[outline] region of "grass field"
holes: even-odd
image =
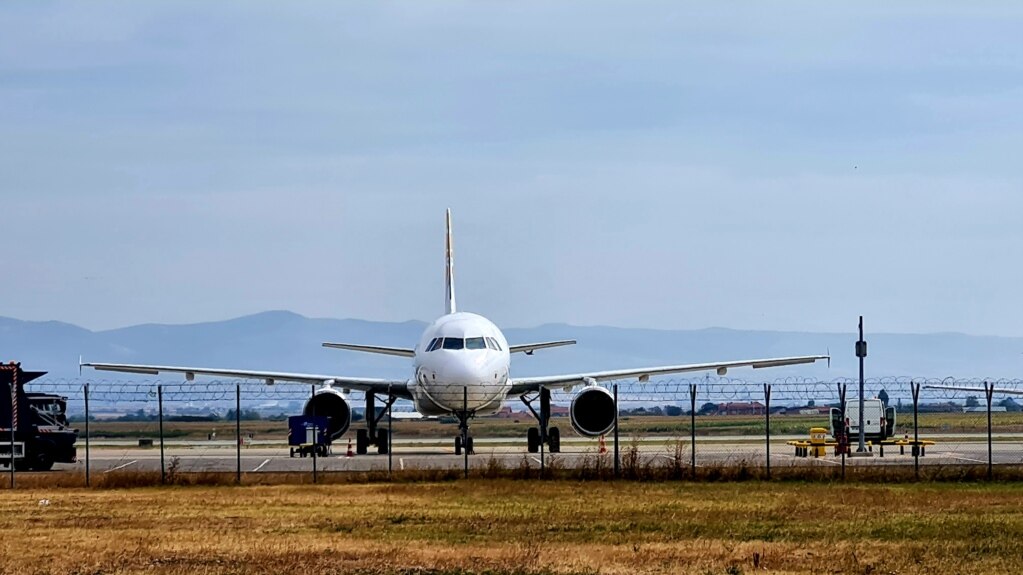
[[[112,574],[303,573],[505,574],[548,573],[857,573],[1023,573],[1019,542],[1023,532],[1023,484],[840,485],[816,483],[726,483],[720,484],[488,480],[461,482],[308,486],[142,488],[127,490],[24,490],[0,493],[0,573]]]

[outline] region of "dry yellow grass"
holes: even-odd
[[[467,482],[298,486],[140,488],[128,490],[32,489],[0,493],[0,573],[113,573],[205,574],[212,573],[748,573],[760,570],[777,573],[1023,573],[1019,542],[1023,532],[1022,486],[1005,484],[858,485],[734,483],[722,484],[481,480]]]

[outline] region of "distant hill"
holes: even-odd
[[[92,331],[58,321],[30,322],[0,317],[0,360],[19,360],[29,369],[48,370],[53,378],[78,378],[78,356],[94,361],[171,364],[279,370],[402,378],[409,376],[409,361],[398,358],[332,350],[320,347],[322,341],[340,341],[412,347],[427,324],[416,321],[398,323],[308,318],[290,312],[272,311],[224,321],[183,325],[142,325],[106,331]],[[531,357],[517,356],[513,359],[513,375],[533,375],[707,361],[825,353],[830,350],[834,358],[830,369],[822,364],[760,371],[736,370],[729,375],[754,380],[769,380],[791,376],[830,379],[856,376],[857,366],[853,351],[854,333],[832,334],[735,330],[719,328],[695,330],[656,330],[551,324],[530,328],[512,328],[504,331],[512,343],[572,338],[579,340],[578,346],[542,351]],[[945,334],[868,334],[870,353],[867,364],[867,376],[962,377],[1023,377],[1023,339]],[[99,378],[110,379],[116,375],[98,374]]]

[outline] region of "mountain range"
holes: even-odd
[[[273,311],[222,321],[182,325],[148,324],[97,332],[59,321],[24,321],[0,316],[0,359],[21,361],[26,369],[50,371],[49,378],[78,378],[79,356],[87,361],[162,364],[304,372],[406,379],[412,369],[407,359],[325,349],[320,342],[335,341],[413,347],[427,324],[417,321],[395,323],[345,319],[316,319],[285,311]],[[578,339],[577,346],[539,351],[533,356],[515,356],[512,375],[524,376],[672,364],[831,353],[832,363],[757,371],[736,369],[729,376],[754,381],[770,381],[788,376],[827,380],[858,375],[858,366],[854,351],[855,334],[755,331],[714,328],[691,330],[665,330],[548,324],[535,327],[504,329],[510,344],[565,339]],[[866,369],[868,377],[893,376],[983,378],[1016,378],[1023,375],[1023,338],[938,333],[934,334],[868,334],[869,352]],[[89,379],[143,378],[102,372]]]

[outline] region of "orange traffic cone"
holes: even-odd
[[[348,457],[352,457],[355,455],[353,449],[352,442],[351,438],[349,438],[346,456]]]
[[[607,449],[604,435],[600,435],[599,438],[598,449],[598,453],[602,454],[607,453]]]

